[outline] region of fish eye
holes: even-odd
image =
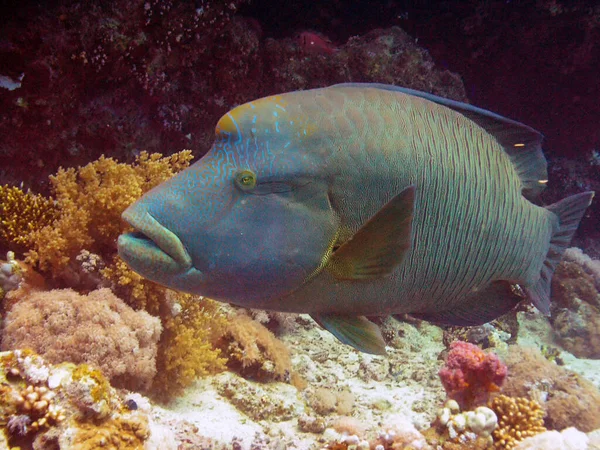
[[[239,188],[245,191],[252,190],[256,185],[256,176],[253,172],[248,170],[244,170],[237,174],[235,181]]]

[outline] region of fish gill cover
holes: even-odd
[[[600,303],[599,202],[588,207],[572,243],[584,249],[568,248],[552,279],[552,296],[547,304],[549,277],[590,198],[584,195],[557,204],[563,198],[598,189],[600,173],[598,162],[598,36],[600,11],[594,2],[305,2],[140,1],[7,3],[0,16],[0,255],[0,295],[2,299],[0,443],[23,448],[220,448],[562,448],[568,445],[593,449],[600,418]],[[235,164],[226,167],[236,193],[281,196],[324,212],[315,180],[300,190],[281,179],[266,179],[258,166],[230,151],[245,120],[258,149],[265,140],[244,103],[259,105],[273,135],[285,136],[283,117],[256,99],[347,82],[381,83],[420,90],[412,104],[438,103],[428,127],[461,118],[481,140],[490,134],[505,150],[493,153],[514,176],[486,179],[492,187],[511,181],[499,193],[523,191],[525,210],[550,218],[548,223],[525,220],[516,240],[498,239],[492,249],[520,248],[522,256],[505,258],[504,270],[521,258],[517,272],[546,279],[541,287],[520,283],[496,284],[479,300],[460,308],[416,311],[420,318],[472,324],[474,316],[487,320],[509,308],[488,300],[536,298],[551,316],[536,314],[526,301],[499,319],[481,326],[434,326],[405,314],[395,314],[399,321],[369,315],[382,312],[381,287],[365,294],[336,296],[346,307],[364,302],[368,319],[319,313],[312,316],[346,343],[387,356],[368,356],[342,344],[304,315],[245,309],[168,289],[135,273],[117,255],[116,236],[133,230],[118,215],[143,194],[210,150],[219,118],[224,116],[218,141]],[[338,212],[327,220],[347,219],[323,245],[315,245],[315,228],[304,220],[276,223],[272,214],[242,215],[246,224],[268,224],[272,240],[283,246],[293,225],[304,224],[300,249],[323,251],[316,268],[303,261],[284,278],[291,284],[305,271],[316,289],[297,297],[313,308],[332,295],[322,275],[359,286],[389,277],[403,260],[418,261],[410,251],[430,221],[421,221],[426,190],[418,179],[378,193],[361,177],[391,173],[398,166],[382,158],[376,171],[360,165],[342,192],[355,192],[358,207],[331,195]],[[386,116],[332,101],[328,114],[291,118],[293,130],[312,142],[336,129],[332,118],[341,111],[350,126],[344,133],[358,143]],[[251,265],[223,279],[231,297],[256,282],[255,301],[268,303],[285,264],[275,263],[267,273],[251,269],[262,257],[244,243]],[[544,132],[549,186],[533,201],[546,166],[536,149],[537,132],[505,119],[427,94],[478,105]],[[485,226],[511,233],[501,209],[478,210],[433,215],[440,226],[461,217],[490,218]],[[486,247],[455,245],[446,260],[458,271],[481,265],[468,251]],[[185,263],[189,248],[149,231],[149,235]],[[377,150],[385,155],[397,122],[378,135]],[[511,136],[531,139],[523,141],[530,159],[508,150]],[[310,160],[303,177],[336,166]],[[432,197],[449,206],[456,191],[448,187]],[[450,241],[483,242],[472,233],[456,233]],[[223,244],[200,254],[200,259],[227,253]],[[550,256],[542,270],[525,255]],[[295,109],[280,96],[270,106]],[[414,274],[426,273],[436,257],[430,265],[414,264]],[[438,289],[452,293],[450,277]],[[546,238],[551,251],[539,251]],[[531,239],[518,241],[529,228]]]

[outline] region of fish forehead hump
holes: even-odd
[[[305,138],[314,134],[317,129],[317,122],[312,116],[316,112],[305,105],[310,104],[308,90],[284,94],[269,96],[240,105],[228,112],[218,121],[215,131],[218,143],[223,139],[241,143],[245,139],[272,139],[283,135],[296,136],[300,138]]]

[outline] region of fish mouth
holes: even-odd
[[[136,230],[133,232],[124,234],[119,237],[118,244],[120,251],[131,254],[136,252],[149,259],[163,260],[166,255],[177,264],[180,270],[186,270],[192,268],[192,260],[184,245],[177,235],[158,222],[149,212],[145,211],[141,214],[134,213],[131,209],[127,209],[122,215],[123,219]]]

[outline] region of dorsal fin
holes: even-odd
[[[342,83],[331,87],[339,87],[373,88],[407,94],[422,98],[450,108],[468,118],[483,128],[497,140],[509,156],[521,180],[522,193],[528,200],[533,200],[542,192],[546,185],[548,176],[547,171],[547,162],[542,152],[541,145],[544,136],[532,128],[521,123],[501,116],[490,111],[461,102],[448,99],[431,94],[411,89],[396,86],[374,83]]]

